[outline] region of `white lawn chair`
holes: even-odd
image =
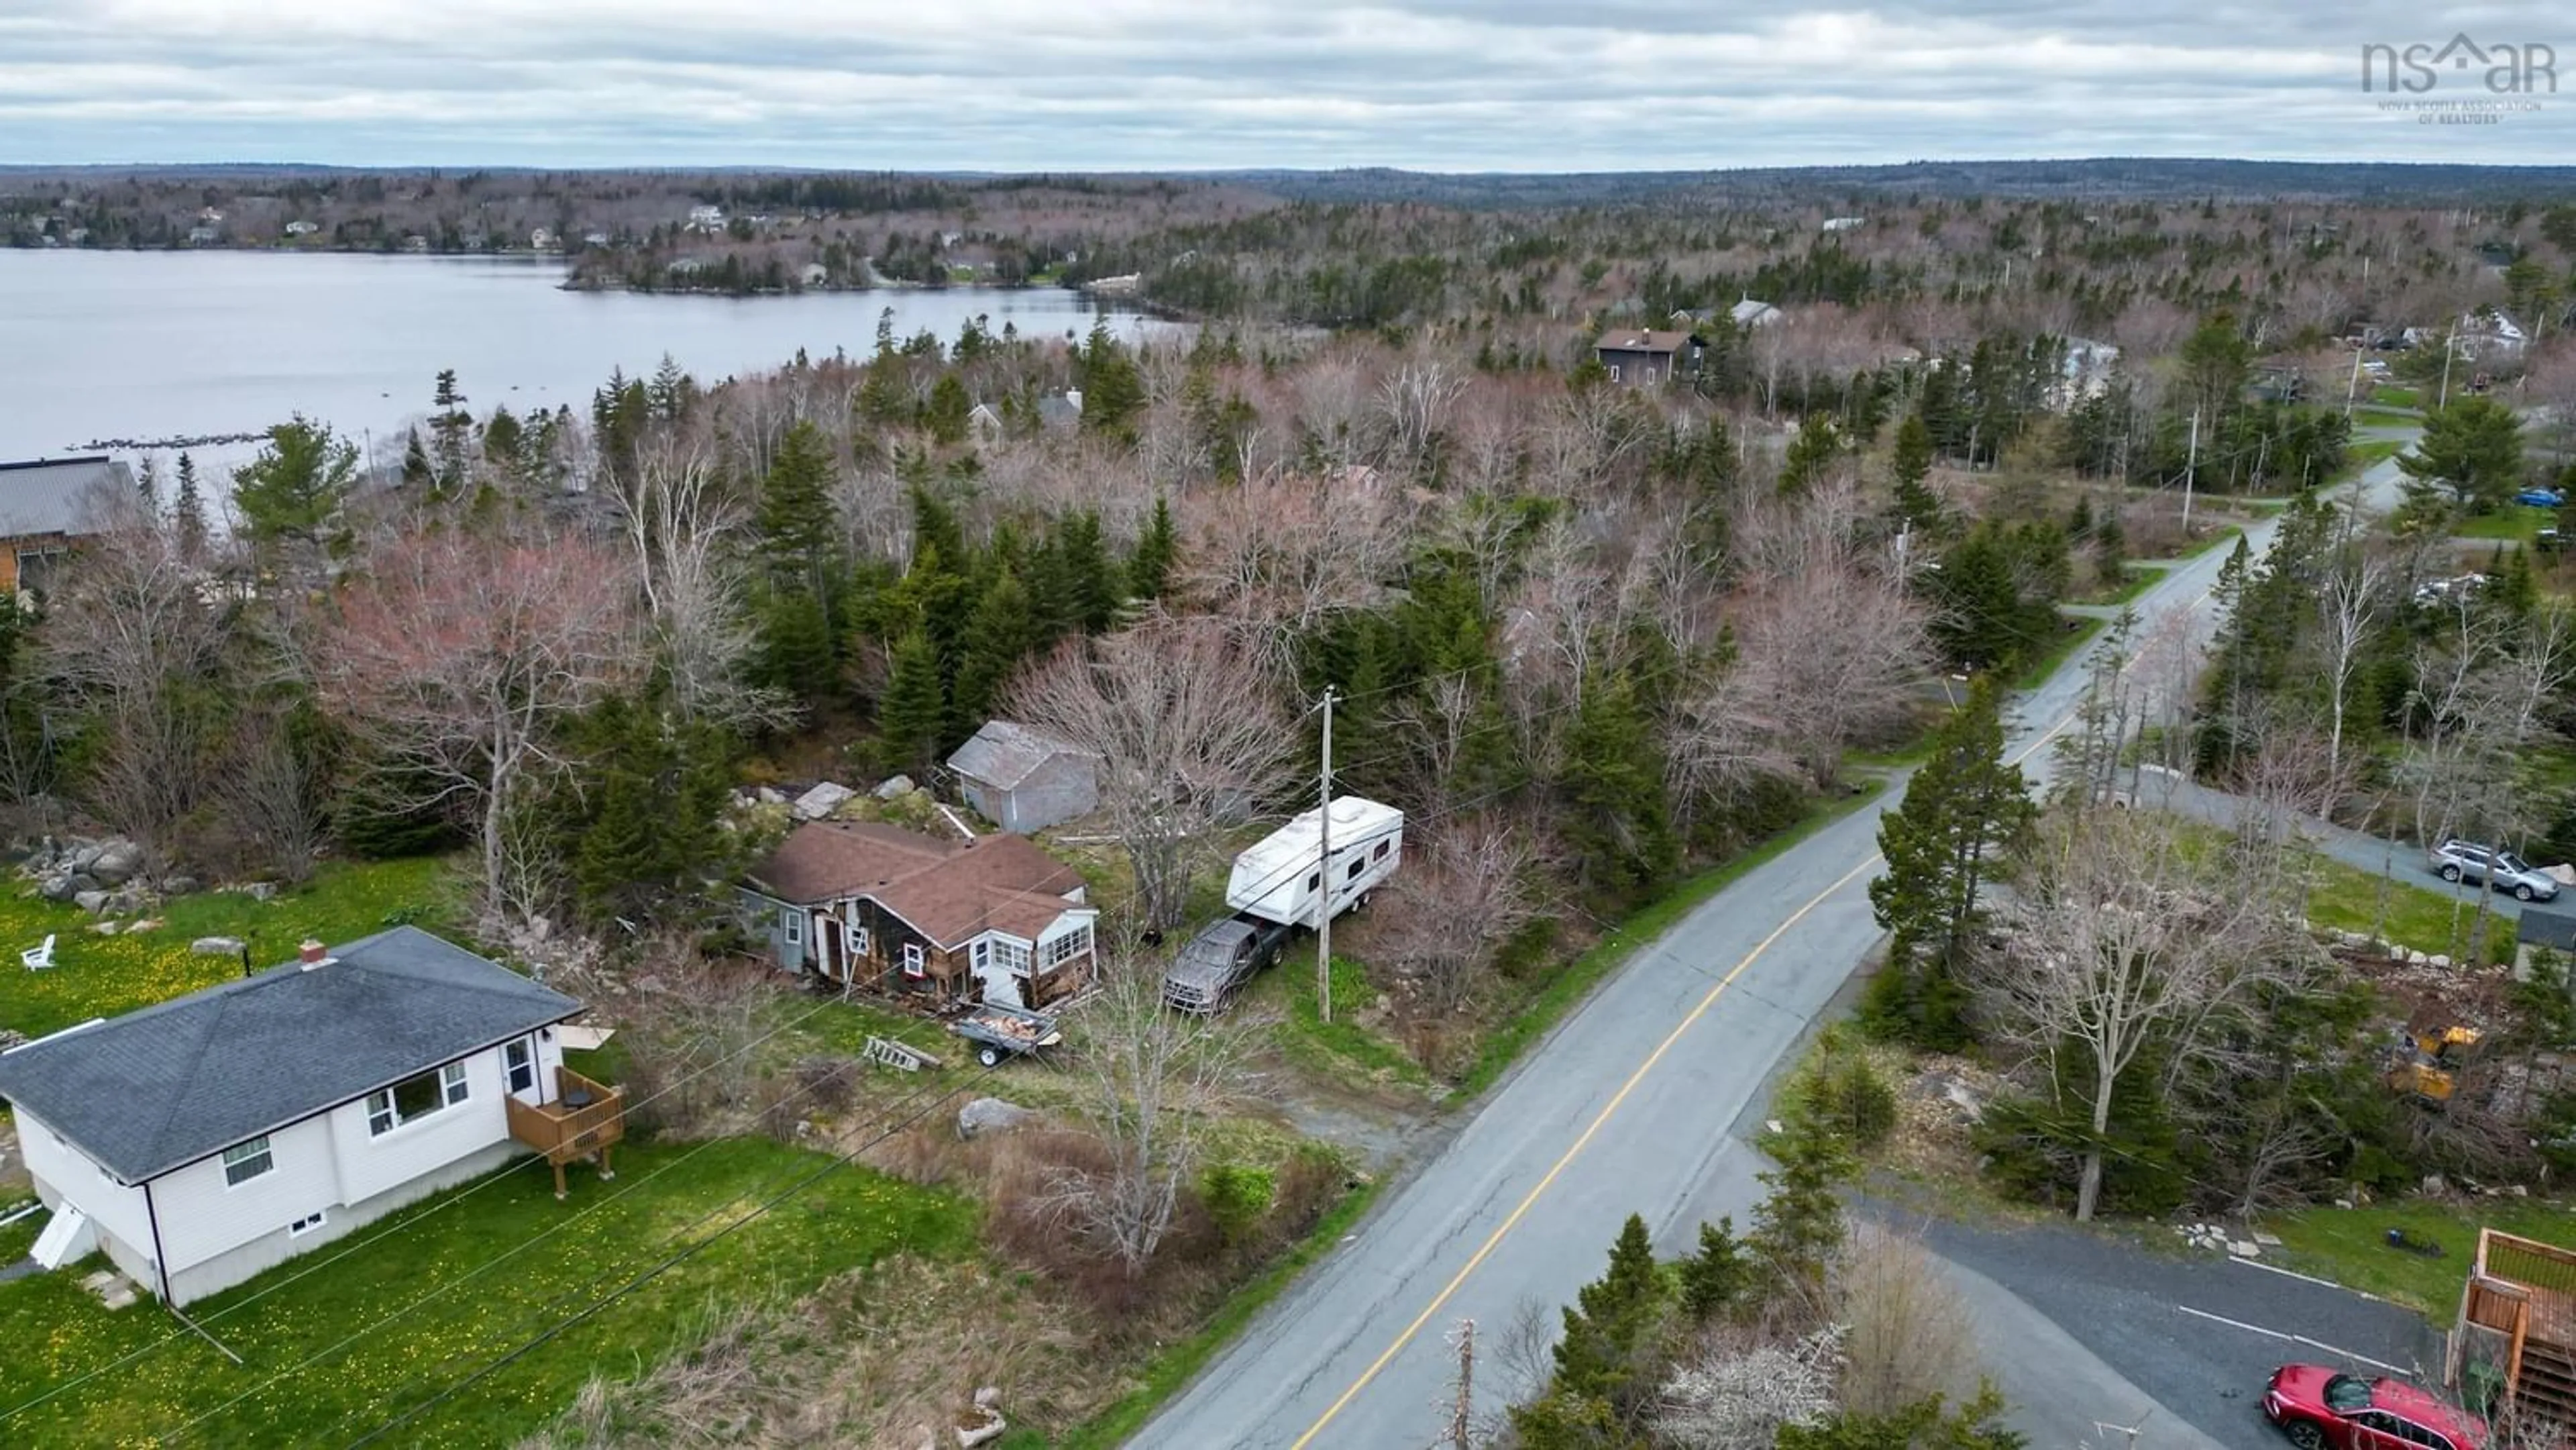
[[[54,955],[56,936],[50,933],[38,947],[21,951],[22,963],[27,970],[47,969],[55,966]]]

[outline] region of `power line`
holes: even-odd
[[[702,1238],[679,1249],[598,1300],[559,1321],[424,1402],[379,1425],[351,1443],[351,1450],[365,1446],[444,1404],[476,1384],[614,1304],[676,1266],[775,1209],[780,1204],[833,1171],[854,1163],[858,1156],[928,1116],[931,1107],[926,1106],[907,1119],[891,1125],[847,1153],[838,1155],[758,1204],[752,1211],[724,1224]]]
[[[431,1218],[509,1179],[515,1173],[546,1162],[540,1153],[510,1165],[421,1211],[362,1237],[219,1309],[196,1317],[199,1325],[218,1321],[388,1238],[417,1229]],[[185,1328],[174,1330],[111,1361],[0,1412],[1,1424],[93,1379],[131,1363],[190,1335]],[[683,1088],[739,1056],[797,1027],[839,1003],[828,999],[812,1009],[704,1065],[628,1107],[630,1114]],[[604,1206],[659,1175],[657,1171],[580,1212]],[[540,1230],[540,1238],[556,1230]]]
[[[643,1179],[581,1209],[488,1260],[441,1283],[398,1308],[267,1377],[259,1383],[168,1432],[172,1439],[183,1437],[198,1426],[218,1416],[244,1400],[306,1370],[380,1330],[421,1310],[428,1304],[598,1212],[628,1200],[653,1181],[727,1139],[711,1137],[649,1173]],[[737,1193],[681,1229],[682,1233],[731,1208],[746,1195]],[[943,1096],[965,1090],[985,1069],[978,1067],[967,1082],[939,1090]],[[822,1086],[822,1078],[799,1085],[787,1100]],[[937,1084],[925,1083],[903,1101],[932,1092]]]

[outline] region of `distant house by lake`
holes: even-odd
[[[134,497],[136,485],[128,465],[102,455],[59,460],[0,463],[0,592],[42,591],[57,561],[81,538],[101,532],[106,506],[119,497]]]

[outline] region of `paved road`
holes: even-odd
[[[1636,955],[1496,1087],[1462,1128],[1387,1196],[1342,1247],[1306,1275],[1131,1443],[1174,1450],[1261,1447],[1409,1450],[1429,1444],[1442,1423],[1455,1365],[1444,1339],[1461,1318],[1474,1318],[1491,1340],[1530,1306],[1560,1306],[1599,1272],[1619,1221],[1642,1212],[1662,1244],[1686,1243],[1699,1222],[1725,1212],[1742,1223],[1759,1197],[1760,1158],[1737,1127],[1879,937],[1866,898],[1879,816],[1900,793],[1893,791],[1745,875]],[[2077,660],[2021,701],[2007,751],[2043,772],[2049,742],[2069,724],[2086,679]],[[2202,609],[2226,553],[2218,549],[2169,571],[2138,603],[2143,616],[2177,603]],[[2063,1373],[2123,1394],[2125,1378],[2063,1335],[2046,1341]],[[1527,1387],[1478,1376],[1478,1408],[1492,1414]],[[2394,494],[2395,468],[2382,464],[2363,481],[2371,501]],[[2258,554],[2272,531],[2268,520],[2248,532]]]
[[[2310,1280],[2217,1256],[2151,1253],[2069,1227],[1979,1228],[1943,1220],[1899,1219],[1941,1257],[1977,1315],[1981,1350],[2035,1447],[2116,1446],[2123,1440],[2094,1433],[2094,1423],[2143,1427],[2140,1447],[2215,1445],[2230,1450],[2277,1450],[2284,1443],[2256,1408],[2260,1387],[2274,1366],[2292,1360],[2331,1365],[2361,1374],[2438,1372],[2442,1337],[2413,1312]],[[2117,1372],[2107,1386],[2069,1374],[2089,1362]]]

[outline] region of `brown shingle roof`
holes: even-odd
[[[1598,350],[1659,352],[1669,353],[1681,351],[1690,341],[1692,335],[1688,331],[1614,330],[1603,335],[1596,346]]]
[[[780,899],[805,906],[860,895],[874,900],[944,947],[952,947],[987,929],[1000,930],[1031,941],[1071,904],[1065,897],[1083,884],[1080,876],[1017,834],[996,834],[968,843],[943,840],[880,824],[825,821],[802,824],[752,875],[753,881]]]

